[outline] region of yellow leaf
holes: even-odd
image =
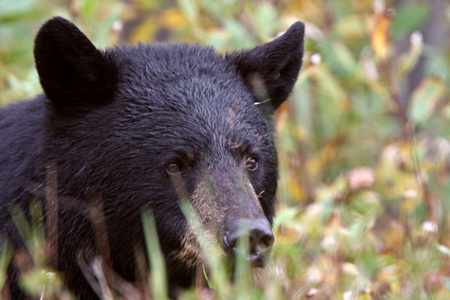
[[[388,14],[380,14],[376,22],[375,28],[372,34],[371,40],[371,44],[374,51],[378,58],[385,59],[387,56],[389,48],[389,39],[388,32],[392,19]]]
[[[333,26],[333,30],[339,37],[341,41],[354,41],[366,37],[367,33],[365,29],[366,27],[371,25],[368,20],[366,20],[365,16],[358,14],[354,14],[345,17],[337,21]]]
[[[177,8],[171,8],[164,11],[163,11],[159,17],[159,24],[168,29],[175,30],[183,27],[187,25],[187,19],[183,13]]]
[[[291,177],[288,181],[288,186],[289,192],[292,198],[298,201],[299,201],[305,197],[305,192],[301,186],[297,181],[295,178]]]
[[[134,29],[129,40],[134,44],[141,41],[143,42],[147,42],[152,41],[152,39],[157,29],[158,22],[157,22],[153,16],[149,16],[151,17],[146,18],[144,22],[135,28]]]

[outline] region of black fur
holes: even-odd
[[[146,209],[153,209],[162,249],[165,255],[171,289],[190,286],[196,271],[178,258],[186,222],[178,206],[178,196],[165,169],[171,161],[184,167],[182,175],[185,187],[190,194],[194,193],[205,172],[214,176],[214,184],[220,184],[241,173],[249,178],[267,219],[272,222],[276,189],[277,160],[270,125],[271,114],[255,103],[260,101],[248,75],[257,74],[268,94],[271,110],[278,108],[291,92],[301,66],[304,26],[297,22],[280,38],[251,50],[219,56],[212,48],[183,44],[165,44],[125,46],[99,51],[70,21],[57,17],[44,24],[36,37],[34,54],[41,83],[45,93],[30,101],[18,103],[0,110],[0,234],[6,235],[16,249],[24,246],[9,215],[9,207],[16,203],[26,210],[30,199],[40,195],[45,187],[45,172],[47,164],[53,161],[57,162],[59,203],[58,266],[71,290],[82,299],[93,299],[97,297],[79,269],[78,257],[96,249],[91,222],[87,216],[86,207],[93,197],[101,196],[107,230],[112,266],[117,274],[129,281],[135,280],[135,248],[143,244],[141,212]],[[23,297],[15,282],[16,269],[12,264],[9,269],[10,288],[14,300]],[[253,172],[247,172],[241,167],[248,156],[258,157],[259,168]]]

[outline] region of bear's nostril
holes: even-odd
[[[255,241],[254,246],[255,244],[254,248],[260,251],[265,251],[270,248],[271,248],[274,242],[274,237],[272,233],[271,232],[269,233],[265,233],[260,239]]]
[[[259,250],[262,251],[266,249],[271,247],[273,244],[273,239],[274,241],[273,234],[270,232],[266,232],[259,230],[254,230],[250,232],[250,249],[257,251]]]

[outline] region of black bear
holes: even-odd
[[[142,44],[98,50],[76,26],[63,18],[55,17],[44,24],[36,36],[34,52],[36,66],[44,93],[30,101],[20,102],[0,110],[0,235],[5,236],[16,250],[26,248],[11,217],[11,206],[18,206],[29,216],[30,199],[40,199],[45,213],[46,234],[52,237],[57,266],[70,289],[81,299],[98,299],[97,290],[89,278],[90,263],[97,254],[106,256],[113,271],[123,279],[132,282],[136,279],[136,250],[145,244],[140,214],[147,209],[153,212],[162,251],[165,257],[170,290],[188,287],[194,282],[196,267],[203,259],[202,252],[179,206],[181,196],[189,200],[211,238],[215,240],[225,255],[233,256],[242,226],[248,227],[249,249],[248,259],[254,267],[264,267],[274,239],[271,229],[277,185],[277,158],[271,121],[274,111],[285,101],[292,90],[302,64],[304,25],[300,22],[293,24],[286,33],[270,42],[249,50],[218,55],[212,48],[185,44]],[[14,300],[25,297],[17,282],[19,269],[13,259],[8,269],[9,292]]]

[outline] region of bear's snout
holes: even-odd
[[[264,267],[266,264],[274,242],[274,236],[272,232],[270,224],[266,218],[258,218],[256,219],[244,219],[234,222],[230,229],[224,232],[222,236],[223,246],[226,252],[230,255],[234,257],[239,250],[238,244],[240,239],[244,238],[248,238],[248,256],[247,258],[252,267]]]

